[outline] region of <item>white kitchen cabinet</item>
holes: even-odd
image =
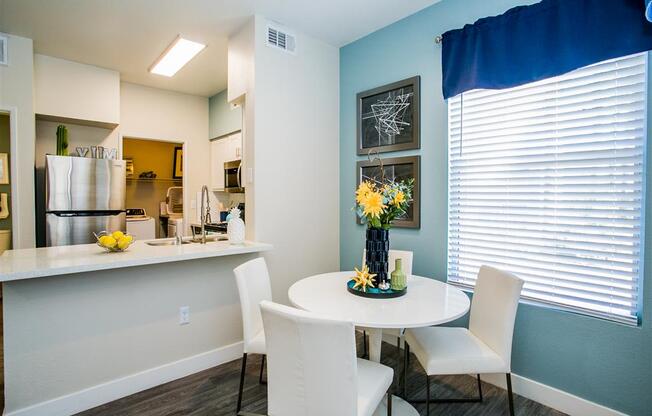
[[[241,134],[242,133],[238,132],[233,134],[228,137],[229,143],[229,154],[231,158],[230,160],[242,160],[242,141]]]
[[[213,191],[224,191],[224,163],[230,161],[242,159],[242,144],[241,133],[237,132],[223,138],[211,141],[211,187]]]
[[[34,107],[37,118],[50,121],[67,122],[75,124],[87,125],[112,129],[120,123],[120,72],[69,61],[44,55],[34,54]]]

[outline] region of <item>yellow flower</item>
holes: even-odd
[[[382,195],[380,193],[372,191],[372,192],[367,193],[366,197],[361,204],[364,208],[363,215],[367,216],[376,217],[380,217],[380,215],[386,207],[383,203]]]
[[[373,279],[377,274],[370,274],[367,265],[363,265],[362,270],[355,269],[356,275],[352,279],[355,283],[353,289],[360,287],[364,291],[366,292],[367,286],[374,287]]]
[[[373,185],[366,181],[363,181],[359,186],[356,192],[356,201],[358,204],[362,204],[365,200],[367,196],[367,194],[373,191]]]
[[[400,191],[398,191],[394,197],[393,201],[393,205],[397,206],[406,201],[404,193]]]

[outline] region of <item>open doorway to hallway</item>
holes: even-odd
[[[127,161],[126,197],[127,219],[127,231],[134,235],[139,239],[163,238],[175,235],[175,228],[183,221],[183,142],[172,142],[150,139],[123,137],[122,158]]]

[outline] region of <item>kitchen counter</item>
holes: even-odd
[[[135,241],[126,252],[110,253],[105,251],[95,244],[12,250],[6,251],[0,258],[0,282],[4,282],[86,272],[189,260],[261,252],[270,250],[272,246],[268,244],[256,242],[246,242],[242,245],[230,245],[228,241],[208,242],[204,245],[197,243],[179,245],[157,246],[150,246],[142,241]]]
[[[250,242],[240,245],[230,245],[228,241],[152,246],[138,240],[124,253],[109,253],[94,244],[6,251],[0,259],[0,278],[3,287],[5,395],[5,415],[52,414],[74,414],[136,392],[239,358],[242,353],[242,317],[233,269],[273,248],[269,244]]]

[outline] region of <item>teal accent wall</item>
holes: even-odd
[[[240,106],[233,108],[230,105],[227,100],[227,89],[209,98],[209,139],[220,137],[242,129],[242,110]]]
[[[414,273],[446,281],[447,209],[447,109],[441,93],[441,50],[434,42],[434,36],[484,17],[500,14],[512,7],[536,2],[511,0],[443,0],[443,1],[341,48],[340,53],[340,110],[341,268],[348,271],[359,264],[364,241],[364,227],[356,225],[352,210],[356,180],[356,161],[365,158],[356,156],[356,93],[391,82],[417,75],[421,75],[421,150],[389,153],[387,157],[421,154],[422,227],[418,230],[394,229],[391,233],[391,248],[414,251]],[[651,266],[646,268],[643,295],[644,304],[641,327],[631,327],[607,321],[522,303],[517,316],[513,349],[513,372],[517,374],[631,415],[652,416],[652,228],[647,226],[645,263]],[[652,196],[646,203],[646,218],[652,218]],[[652,180],[647,180],[647,195],[652,195]],[[652,132],[648,136],[648,148],[652,149]],[[648,166],[652,166],[652,150],[648,153]]]

